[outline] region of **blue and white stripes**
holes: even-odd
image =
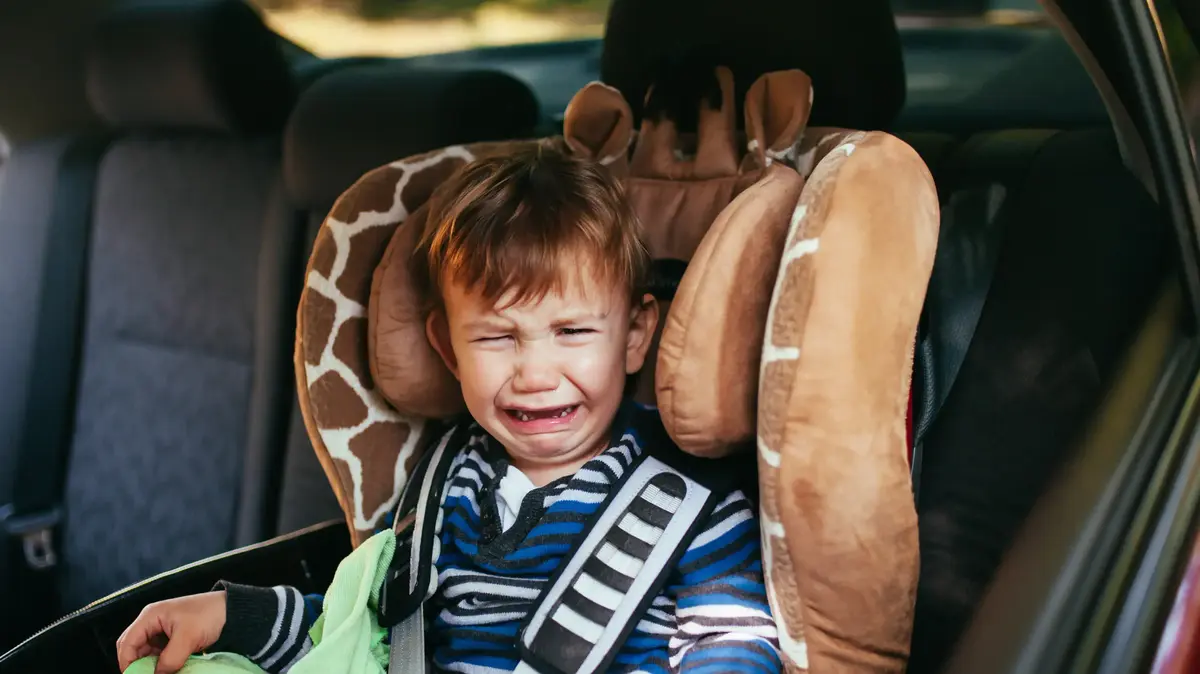
[[[624,429],[611,447],[570,476],[524,493],[515,517],[501,517],[496,491],[509,468],[505,451],[476,427],[451,465],[437,523],[437,590],[427,604],[431,625],[425,634],[435,670],[484,674],[514,671],[519,662],[518,635],[550,578],[569,558],[601,505],[642,454],[637,428]],[[711,510],[679,561],[670,568],[665,589],[655,597],[617,653],[609,671],[654,673],[684,671],[741,672],[780,672],[776,630],[767,604],[757,526],[750,501],[735,491]],[[552,622],[581,643],[594,640],[647,556],[680,500],[669,479],[649,484],[623,514],[556,608]],[[230,616],[222,642],[255,645],[246,651],[267,671],[282,672],[307,648],[307,633],[316,612],[303,609],[320,598],[303,598],[292,588],[245,589],[230,592],[252,592],[261,609]]]

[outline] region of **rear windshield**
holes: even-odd
[[[274,30],[299,46],[321,57],[369,56],[406,56],[459,51],[478,47],[601,38],[610,0],[253,0]],[[1000,24],[1023,19],[1025,15],[1040,12],[1036,0],[892,0],[899,19],[977,18]]]

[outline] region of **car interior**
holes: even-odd
[[[918,334],[914,371],[915,495],[919,520],[921,567],[909,672],[941,672],[1018,532],[1100,403],[1148,310],[1173,275],[1172,230],[1077,45],[1034,3],[973,3],[968,11],[940,12],[939,2],[829,2],[754,0],[702,22],[676,2],[614,0],[603,39],[482,48],[416,57],[318,57],[273,31],[244,0],[71,0],[0,5],[0,313],[0,504],[60,480],[61,502],[39,504],[61,532],[53,546],[55,605],[0,616],[0,652],[57,618],[155,574],[343,517],[303,426],[292,367],[297,305],[313,238],[338,197],[365,173],[390,161],[453,144],[560,134],[565,104],[588,81],[601,80],[624,92],[636,115],[653,68],[676,44],[648,37],[673,32],[734,46],[751,71],[801,67],[813,77],[813,125],[889,131],[915,148],[934,176],[942,208],[937,255]],[[53,451],[33,460],[16,449],[30,444],[69,447],[58,471]],[[0,585],[0,605],[16,605],[26,587]],[[8,521],[13,545],[27,553],[20,522]],[[0,581],[20,575],[0,566]]]

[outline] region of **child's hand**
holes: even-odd
[[[215,643],[224,628],[226,617],[226,595],[222,590],[163,601],[146,606],[138,617],[124,632],[116,642],[120,670],[124,671],[136,660],[152,655],[160,656],[154,674],[172,674],[182,668],[188,657]]]

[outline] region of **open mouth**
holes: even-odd
[[[523,422],[528,422],[545,420],[560,419],[568,417],[577,409],[578,405],[567,406],[537,410],[519,409],[505,409],[506,413],[515,420]]]

